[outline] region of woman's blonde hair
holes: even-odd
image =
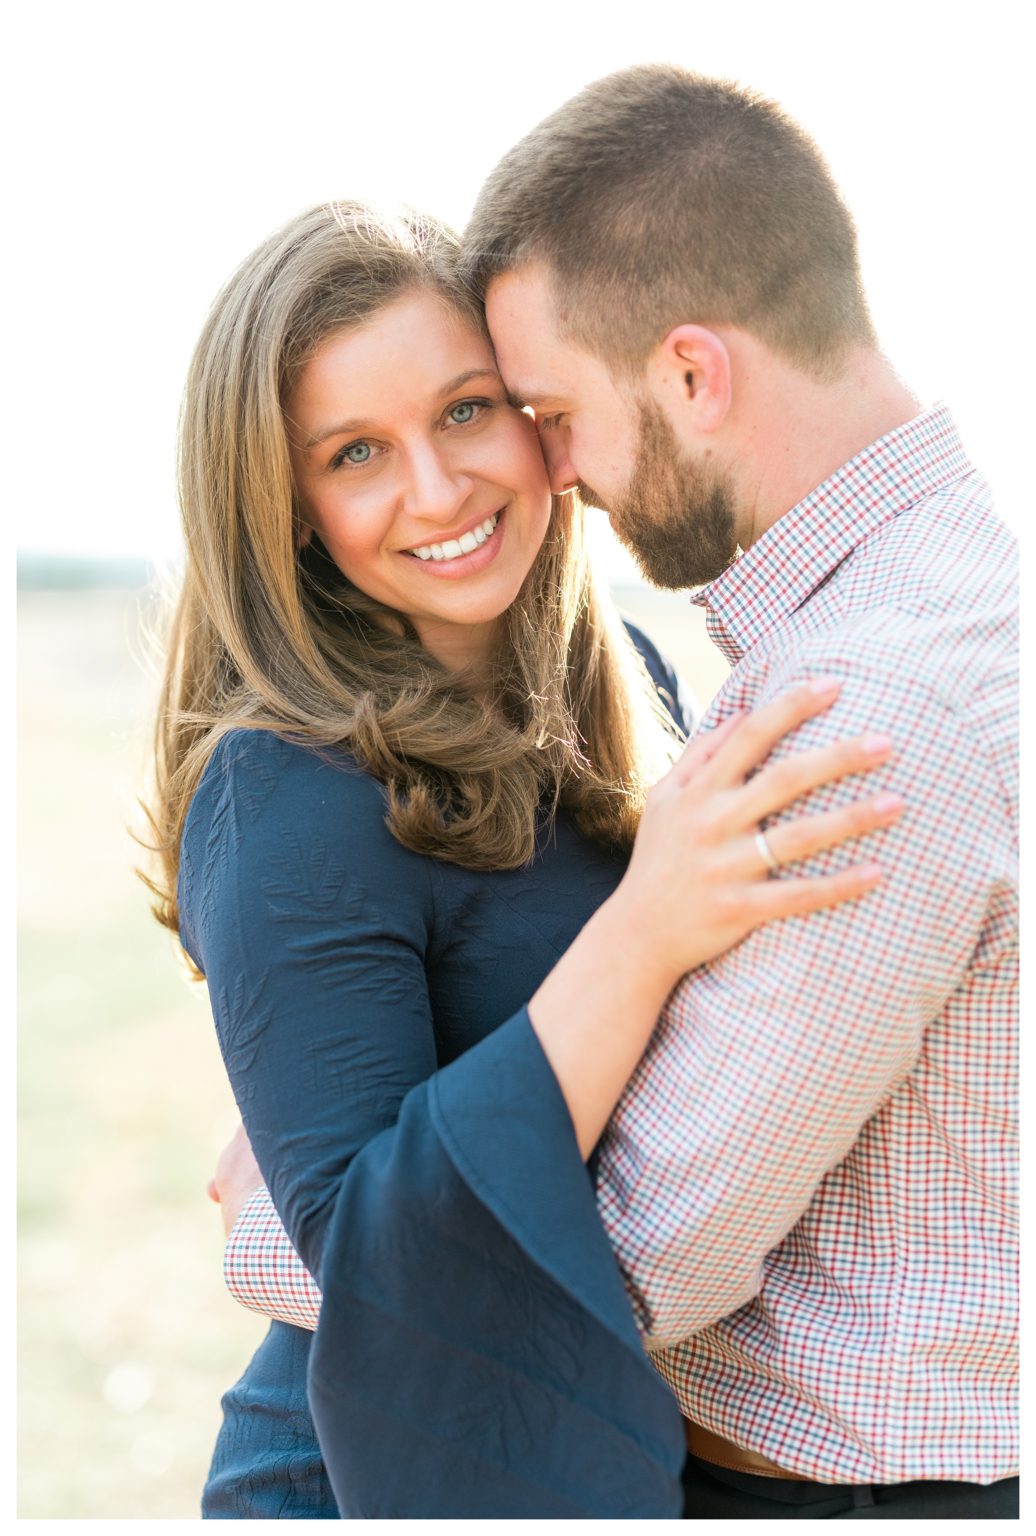
[[[517,599],[503,618],[493,681],[498,709],[487,709],[475,691],[424,651],[410,622],[362,593],[340,573],[317,539],[301,548],[299,509],[282,406],[300,371],[325,337],[361,323],[413,290],[434,291],[484,333],[482,311],[457,280],[458,237],[434,220],[408,212],[388,218],[353,202],[313,207],[266,240],[229,280],[210,312],[190,366],[180,424],[179,485],[187,564],[170,631],[155,739],[156,788],[149,815],[160,872],[150,881],[158,920],[176,930],[179,850],[187,809],[211,754],[223,736],[239,728],[270,730],[316,748],[344,747],[387,787],[387,823],[398,841],[417,852],[480,870],[516,868],[533,858],[538,824],[559,805],[567,806],[586,837],[625,850],[634,836],[646,787],[671,758],[674,739],[648,676],[610,605],[595,590],[583,538],[583,511],[570,494],[556,499],[548,535]]]

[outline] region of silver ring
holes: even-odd
[[[781,867],[780,862],[775,855],[762,829],[758,828],[755,834],[755,844],[771,875],[777,873]]]

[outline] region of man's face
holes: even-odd
[[[487,294],[486,312],[501,375],[516,403],[533,409],[553,492],[558,493],[578,485],[593,486],[592,503],[606,509],[628,483],[637,455],[635,416],[628,397],[618,391],[604,363],[561,338],[565,318],[557,312],[550,282],[539,266],[529,266],[493,279]]]
[[[707,583],[721,573],[736,555],[735,504],[731,482],[704,457],[691,460],[645,380],[638,386],[617,384],[604,362],[561,337],[565,319],[545,268],[532,264],[494,278],[487,291],[486,312],[500,371],[515,401],[533,409],[553,491],[577,488],[584,501],[608,511],[615,532],[636,557],[646,578],[656,585],[675,589]]]
[[[637,402],[640,428],[637,461],[626,491],[608,508],[612,529],[635,557],[645,578],[654,585],[674,591],[714,581],[732,562],[737,554],[734,490],[729,480],[705,458],[695,462],[687,457],[667,416],[648,392]]]

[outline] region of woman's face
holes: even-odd
[[[420,290],[404,295],[362,326],[329,336],[307,363],[285,405],[293,468],[303,510],[304,537],[315,531],[339,568],[360,590],[411,618],[425,648],[452,668],[478,663],[488,653],[497,620],[517,596],[546,534],[551,499],[535,426],[528,416],[508,405],[490,344],[437,295]]]

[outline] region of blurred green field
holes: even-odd
[[[142,775],[153,686],[143,666],[146,601],[128,590],[26,591],[19,597],[19,1393],[18,1513],[21,1518],[190,1518],[198,1514],[198,1500],[219,1418],[219,1394],[238,1376],[265,1329],[262,1321],[232,1304],[222,1285],[220,1220],[203,1192],[215,1159],[237,1120],[215,1043],[204,990],[183,977],[172,941],[150,918],[147,893],[132,872],[139,855],[128,836]],[[706,701],[727,671],[686,598],[624,587],[617,595],[624,610],[645,627]]]
[[[233,1304],[222,1287],[220,1222],[203,1191],[216,1153],[236,1122],[202,991],[182,978],[172,944],[149,916],[146,892],[132,872],[137,853],[125,830],[133,817],[152,689],[141,666],[140,599],[125,591],[27,592],[19,600],[19,1098],[19,1516],[106,1518],[195,1516],[224,1386],[233,1381],[263,1332],[263,1323]]]

